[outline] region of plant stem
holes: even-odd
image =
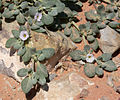
[[[83,34],[82,36],[84,44],[87,45],[86,38],[85,40],[85,35]]]
[[[35,65],[34,67],[35,63],[34,59],[31,59],[32,63],[32,67],[31,65],[33,71],[35,71]]]
[[[80,31],[79,27],[77,25],[73,20],[72,23],[78,31]]]

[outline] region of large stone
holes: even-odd
[[[94,83],[80,76],[81,75],[75,72],[70,72],[68,73],[60,78],[61,79],[51,81],[48,85],[49,85],[49,90],[47,92],[42,90],[40,90],[40,92],[36,95],[35,100],[73,100],[76,95],[80,93],[83,89],[86,89],[92,85],[94,85]]]
[[[101,36],[99,42],[99,46],[101,50],[105,53],[112,53],[112,54],[120,48],[120,34],[108,26],[107,27],[101,30],[100,31]]]
[[[66,37],[63,33],[57,32],[57,33],[47,30],[47,33],[48,35],[40,33],[38,33],[31,31],[31,37],[30,41],[27,46],[33,47],[37,49],[50,48],[54,48],[55,50],[55,55],[51,58],[41,63],[47,65],[47,69],[50,71],[51,69],[55,67],[55,66],[59,61],[62,57],[69,53],[70,51],[75,49],[76,47],[74,43]],[[0,30],[0,65],[3,67],[0,67],[0,73],[5,74],[11,77],[14,77],[16,80],[21,81],[21,77],[20,79],[16,74],[19,69],[24,67],[24,68],[26,67],[23,62],[20,62],[20,57],[15,53],[11,56],[10,55],[10,49],[5,48],[5,44],[7,40],[11,37],[13,37],[11,31],[17,29],[18,31],[19,27],[19,26],[16,21],[10,23],[6,23],[3,19],[2,30]],[[11,48],[11,52],[14,52],[12,49]],[[28,66],[30,66],[29,64]],[[3,71],[4,69],[4,73]]]

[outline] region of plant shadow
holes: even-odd
[[[46,84],[42,86],[38,84],[37,83],[37,87],[32,88],[29,93],[26,94],[26,96],[27,100],[32,100],[40,90],[41,89],[42,89],[47,92],[49,89],[48,84]]]

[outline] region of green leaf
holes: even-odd
[[[38,83],[42,85],[45,85],[46,84],[46,80],[44,76],[42,75],[40,75],[39,78]]]
[[[102,57],[102,61],[106,62],[107,61],[111,59],[112,58],[112,54],[110,53],[104,53],[100,56]]]
[[[72,60],[78,61],[81,60],[81,55],[83,55],[83,52],[79,50],[75,50],[70,53],[70,58],[71,56]]]
[[[94,52],[95,51],[98,49],[99,45],[98,44],[98,40],[96,38],[95,41],[90,44],[91,48],[93,48]]]
[[[24,42],[22,41],[17,40],[13,45],[13,48],[17,50],[21,48],[24,44]]]
[[[41,18],[42,22],[46,25],[49,25],[53,23],[54,21],[54,20],[53,16],[50,16],[49,14],[45,14],[42,16],[42,20]]]
[[[104,75],[104,73],[103,69],[98,66],[95,67],[95,72],[97,75],[99,77]]]
[[[36,30],[40,28],[41,27],[35,24],[32,24],[31,28],[32,30]]]
[[[19,36],[20,34],[18,30],[12,30],[12,33],[15,38],[19,38]]]
[[[95,68],[94,64],[90,64],[86,63],[84,66],[84,71],[85,75],[89,77],[90,78],[94,77],[95,75]]]
[[[55,53],[55,50],[52,48],[44,48],[43,50],[42,48],[42,53],[45,57],[47,59],[51,58]]]
[[[33,20],[30,16],[27,21],[30,26],[33,24]]]
[[[84,47],[84,51],[87,53],[89,53],[90,49],[90,46],[89,45],[85,45]]]
[[[102,4],[98,6],[97,9],[97,13],[101,15],[101,16],[104,15],[105,11],[105,8],[103,4]]]
[[[108,24],[108,25],[113,28],[120,28],[120,23],[113,21]]]
[[[23,79],[21,83],[21,87],[24,93],[28,93],[32,88],[33,84],[32,85],[32,80],[28,77],[27,77]]]
[[[94,21],[98,21],[100,18],[100,16],[95,13],[95,10],[90,10],[89,12],[85,12],[85,15],[88,20]]]
[[[78,43],[82,41],[82,37],[81,39],[79,32],[76,28],[72,28],[72,32],[70,36],[70,38],[73,42]]]
[[[30,7],[29,8],[29,12],[30,16],[34,17],[38,10],[37,11],[37,7],[32,7],[34,6]]]
[[[14,4],[11,4],[8,6],[9,10],[13,10],[14,8]]]
[[[47,31],[43,28],[41,27],[39,29],[33,30],[36,31],[34,32],[43,33]]]
[[[58,14],[57,9],[53,8],[50,13],[49,11],[48,14],[51,16],[56,16]]]
[[[6,48],[9,48],[13,46],[13,44],[18,40],[15,38],[11,38],[7,40],[6,45],[5,43]]]
[[[117,68],[115,64],[112,60],[110,60],[104,63],[102,63],[102,66],[104,66],[104,70],[111,72],[117,70]]]
[[[88,35],[87,38],[87,39],[89,42],[93,42],[95,39],[96,38],[92,35]]]
[[[28,3],[29,2],[25,1],[21,3],[20,6],[23,10],[24,9],[28,7]]]
[[[19,70],[18,69],[17,75],[20,77],[24,77],[28,74],[28,70],[24,68],[23,68]]]
[[[26,62],[30,61],[32,53],[31,55],[31,53],[30,49],[27,49],[25,53],[22,57],[22,59],[25,63]]]
[[[17,55],[19,56],[23,56],[24,55],[26,51],[26,47],[22,47],[18,50]]]
[[[39,62],[40,61],[44,61],[45,59],[45,55],[44,54],[40,54],[38,57]]]
[[[13,15],[14,14],[13,11],[9,11],[9,9],[5,9],[7,10],[4,10],[3,15],[5,18],[11,18]]]
[[[21,14],[17,15],[16,19],[19,24],[24,25],[26,21],[24,16],[22,15],[24,14],[19,13]]]
[[[21,11],[17,9],[15,10],[14,11],[14,15],[17,16],[20,12]]]
[[[37,83],[36,72],[33,72],[31,79],[32,79],[32,84],[35,85]]]
[[[67,26],[64,30],[64,34],[67,36],[70,36],[72,32],[73,31],[69,28]]]
[[[37,68],[36,71],[37,69],[36,73],[41,76],[42,74],[44,77],[48,77],[48,72],[45,65],[41,64],[40,63],[38,60],[37,64]]]
[[[65,8],[65,4],[60,2],[58,2],[56,3],[57,9],[58,14],[59,13],[63,12],[63,11]]]
[[[107,17],[105,17],[109,20],[111,20],[115,17],[115,13],[111,13],[107,14]]]

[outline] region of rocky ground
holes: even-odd
[[[59,68],[57,72],[53,72],[52,74],[57,74],[57,77],[49,83],[48,82],[48,86],[40,87],[43,89],[39,89],[39,86],[37,90],[31,90],[31,92],[29,94],[25,95],[22,91],[20,85],[21,84],[17,82],[12,78],[8,77],[2,74],[0,74],[0,100],[120,100],[120,71],[119,67],[118,70],[114,72],[110,73],[109,72],[105,72],[103,77],[99,78],[97,76],[93,78],[89,78],[84,75],[83,69],[82,65],[79,69],[79,66],[75,66],[75,64],[68,61],[64,62],[67,67],[66,70],[62,71]],[[78,18],[82,20],[78,23],[77,22],[78,26],[80,23],[85,23],[86,21],[84,17],[84,12],[95,8],[92,6],[90,6],[88,10],[88,3],[84,3],[83,8],[83,12],[80,12],[79,16]],[[120,66],[120,50],[119,50],[115,52],[113,59],[118,67]],[[83,42],[79,44],[76,44],[78,48],[78,49],[82,50],[83,48]],[[101,53],[100,49],[98,52],[94,53],[95,57],[97,57],[102,54]],[[3,52],[4,50],[4,55],[6,53],[1,44],[0,46],[0,52]],[[0,67],[2,64],[2,56],[0,56]],[[120,40],[118,40],[118,43],[120,43]],[[116,48],[111,48],[114,49],[116,50]],[[120,46],[116,47],[118,48],[120,47]],[[49,89],[48,87],[49,85]]]

